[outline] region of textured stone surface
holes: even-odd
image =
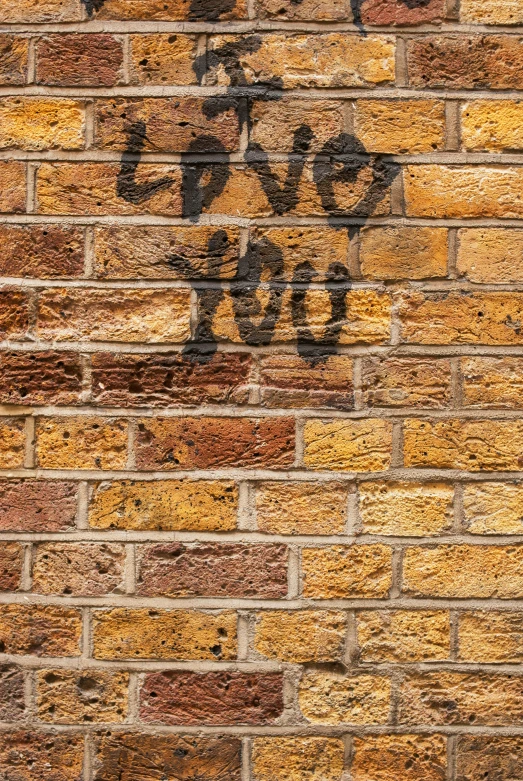
[[[385,470],[390,466],[392,439],[392,430],[389,422],[377,419],[367,419],[363,420],[345,420],[328,423],[311,420],[306,422],[304,432],[305,445],[304,460],[306,466],[310,469],[361,472],[371,472]]]
[[[256,14],[261,18],[288,20],[339,21],[351,18],[350,0],[314,0],[305,0],[297,5],[290,0],[259,0],[256,4]]]
[[[73,405],[80,401],[82,388],[82,369],[79,357],[73,353],[45,352],[32,353],[25,351],[0,353],[0,401],[5,404],[36,405],[50,404]]]
[[[523,9],[520,0],[462,0],[460,7],[460,17],[463,22],[468,22],[481,24],[504,25],[514,25],[523,23]]]
[[[23,717],[25,709],[24,682],[24,674],[22,669],[12,665],[0,665],[0,717],[2,721],[18,721]]]
[[[523,280],[523,231],[515,229],[503,228],[466,228],[459,231],[457,266],[459,273],[472,282],[487,283],[502,283],[519,282]]]
[[[457,760],[457,781],[474,781],[478,778],[489,778],[489,776],[496,781],[510,781],[516,778],[519,773],[523,759],[523,741],[521,737],[501,737],[500,736],[461,736],[458,743]]]
[[[521,388],[523,381],[523,361],[517,358],[509,357],[501,358],[468,358],[462,360],[463,388],[464,402],[466,406],[480,408],[505,408],[512,409],[522,407]]]
[[[401,611],[362,611],[357,613],[358,641],[360,657],[363,662],[398,662],[403,663],[447,660],[450,656],[450,617],[448,611]]]
[[[443,101],[434,100],[410,101],[382,100],[361,100],[356,102],[355,128],[357,136],[363,144],[367,151],[392,154],[433,152],[444,147],[445,112]]]
[[[359,485],[359,511],[364,533],[398,536],[431,536],[448,532],[452,525],[452,512],[453,492],[452,487],[442,483],[415,483],[401,482],[395,483],[375,482],[367,482]]]
[[[16,290],[3,288],[0,292],[0,337],[3,339],[24,339],[29,325],[28,297],[26,293]],[[0,182],[2,171],[0,167]]]
[[[26,176],[25,165],[19,162],[3,161],[0,164],[0,208],[2,212],[23,213],[26,207]]]
[[[369,25],[399,25],[403,26],[437,22],[445,18],[446,12],[444,0],[416,0],[409,2],[402,0],[365,0],[361,5],[361,18],[363,23]]]
[[[131,79],[132,83],[143,85],[160,85],[164,84],[189,85],[197,85],[197,78],[194,68],[197,51],[197,36],[182,34],[151,34],[147,35],[130,35],[131,51]],[[126,9],[130,7],[130,2],[124,0]],[[166,3],[161,0],[160,5],[164,7]]]
[[[25,423],[23,419],[0,418],[0,469],[20,468],[23,466],[25,447]]]
[[[354,754],[351,769],[352,778],[356,781],[392,781],[442,781],[446,779],[447,756],[445,736],[437,735],[381,735],[377,736],[355,737],[353,747]]]
[[[26,83],[28,66],[28,38],[2,33],[0,36],[0,84],[5,85],[22,85]]]
[[[420,279],[445,276],[447,272],[447,261],[448,247],[447,230],[443,228],[390,226],[365,228],[361,233],[360,259],[362,273],[365,278],[376,279]]]
[[[42,721],[61,724],[82,723],[122,723],[127,716],[128,698],[127,690],[129,678],[128,673],[97,670],[80,671],[59,669],[49,670],[39,670],[37,676],[37,704],[39,717]]]
[[[79,21],[81,17],[81,6],[78,0],[4,0],[0,14],[0,22],[18,23],[69,22]]]
[[[20,586],[22,569],[24,554],[22,546],[15,542],[4,542],[0,549],[0,591],[16,591]]]
[[[314,672],[306,675],[301,679],[299,693],[299,704],[303,715],[310,723],[336,725],[341,724],[364,725],[383,724],[387,723],[389,714],[391,685],[388,677],[361,674],[346,677]]]
[[[520,663],[523,658],[523,614],[516,612],[499,612],[483,610],[460,613],[459,621],[459,658],[464,661],[478,663]]]
[[[78,227],[63,225],[6,225],[0,225],[0,273],[5,276],[14,277],[38,277],[43,278],[66,277],[79,277],[83,272],[84,265],[83,250],[83,231]]]
[[[53,149],[75,150],[84,148],[84,108],[81,102],[73,100],[55,100],[36,98],[9,97],[0,99],[0,149],[13,148],[34,151]]]
[[[410,407],[443,408],[450,406],[451,392],[451,369],[450,362],[445,360],[430,360],[414,358],[397,358],[382,360],[376,358],[365,360],[363,364],[362,385],[365,402],[371,407]]]
[[[523,527],[523,489],[520,485],[495,482],[469,484],[465,486],[463,499],[464,511],[464,524],[468,531],[474,534],[521,534]]]
[[[36,77],[37,83],[55,86],[102,87],[110,87],[123,81],[123,55],[122,40],[109,34],[76,34],[52,34],[41,38],[37,46],[37,62]]]
[[[70,657],[79,656],[81,651],[80,646],[82,627],[81,611],[77,609],[53,605],[28,605],[6,604],[0,606],[0,648],[2,653],[13,654],[57,657],[61,656]]]
[[[344,747],[342,741],[334,738],[312,737],[266,737],[255,739],[253,747],[253,778],[257,781],[339,781],[343,772],[344,760]]]
[[[39,545],[36,550],[33,568],[33,589],[36,593],[55,594],[89,595],[93,596],[107,594],[123,590],[123,571],[125,555],[124,547],[118,544],[102,543],[73,543],[53,542]]]
[[[259,485],[256,491],[256,516],[258,529],[263,532],[275,534],[343,534],[346,524],[349,489],[342,483],[285,482],[266,482]]]
[[[108,418],[79,417],[75,418],[39,418],[37,429],[37,456],[39,465],[44,468],[59,469],[121,469],[125,467],[127,455],[127,421]]]
[[[250,143],[255,149],[257,144],[267,151],[292,153],[297,132],[305,124],[315,128],[315,135],[310,144],[310,152],[319,152],[330,139],[340,134],[344,128],[343,104],[335,101],[312,101],[290,99],[277,102],[257,101],[251,111],[252,128],[250,136]],[[299,235],[300,231],[292,228],[290,231],[268,231],[269,235],[273,233],[293,233]],[[305,235],[318,236],[317,232],[304,228]]]
[[[0,733],[0,766],[7,767],[12,778],[6,777],[8,781],[43,781],[48,781],[52,772],[53,781],[81,781],[84,751],[84,739],[82,735],[72,734],[55,734],[47,732],[16,731]]]
[[[188,20],[193,21],[224,21],[244,18],[246,14],[246,7],[243,0],[237,0],[230,3],[221,4],[215,1],[211,2],[190,3],[185,0],[106,0],[95,17],[102,19],[127,20],[141,19],[164,21]]]
[[[302,554],[302,565],[304,578],[303,595],[308,598],[324,599],[357,597],[364,598],[373,598],[386,597],[391,585],[391,576],[392,550],[387,546],[377,544],[371,545],[333,546],[322,548],[304,548]]]
[[[353,380],[353,360],[347,355],[328,356],[325,361],[315,365],[298,356],[288,355],[267,355],[262,358],[260,364],[261,402],[263,406],[273,408],[313,407],[317,408],[352,409],[354,405]]]
[[[462,139],[465,149],[473,151],[487,151],[496,152],[517,150],[523,148],[523,134],[521,130],[522,108],[518,101],[493,101],[485,100],[467,102],[461,106]]]
[[[270,659],[277,659],[288,662],[337,662],[342,660],[346,628],[346,615],[339,611],[285,611],[281,610],[258,613],[255,630],[255,649],[261,654]]]
[[[0,527],[1,531],[26,532],[55,532],[70,529],[74,526],[76,510],[76,494],[77,488],[75,484],[61,481],[27,480],[20,481],[0,481]]]

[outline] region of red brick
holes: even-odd
[[[28,295],[24,292],[11,289],[5,288],[0,291],[0,338],[5,339],[10,338],[15,340],[23,338],[26,334],[29,324],[29,306]]]
[[[142,553],[139,580],[138,593],[145,596],[196,597],[281,598],[287,595],[287,549],[285,545],[267,544],[223,544],[217,543],[185,544],[175,543],[146,546]]]
[[[73,657],[81,655],[80,642],[82,630],[82,610],[54,605],[16,604],[2,604],[0,608],[0,653],[58,657]]]
[[[0,34],[0,85],[24,85],[27,80],[28,54],[28,47],[29,39],[17,36],[6,34]]]
[[[24,731],[0,733],[0,767],[7,768],[9,775],[5,777],[7,781],[81,781],[84,750],[84,735],[43,733]]]
[[[0,530],[16,532],[56,532],[71,529],[75,523],[77,487],[75,483],[56,481],[34,480],[23,480],[7,481],[0,481]]]
[[[0,353],[0,403],[22,405],[72,405],[80,402],[82,387],[82,372],[79,355],[70,352],[66,353],[49,352],[33,353],[24,351]]]
[[[53,34],[43,37],[37,45],[37,66],[36,79],[37,83],[56,86],[109,87],[122,82],[123,51],[121,40],[109,34],[74,34]]]
[[[269,355],[261,357],[260,364],[261,403],[263,407],[278,408],[309,407],[335,409],[354,409],[353,377],[353,363],[350,357],[341,355],[325,356],[325,360],[312,364],[299,356],[289,355]]]
[[[16,590],[20,587],[23,561],[24,559],[24,552],[22,546],[15,542],[3,542],[0,547],[0,591],[12,591]]]
[[[22,670],[12,665],[0,665],[0,721],[16,721],[22,717],[25,709],[24,700],[24,675]]]
[[[363,0],[361,4],[361,20],[364,25],[400,25],[404,26],[421,24],[431,22],[439,22],[446,17],[445,0],[422,0],[414,3],[403,0]]]
[[[281,715],[283,708],[283,679],[280,673],[261,674],[236,672],[219,672],[197,673],[181,671],[147,674],[141,693],[140,718],[146,722],[162,722],[166,724],[206,725],[272,724]]]
[[[83,231],[77,227],[61,225],[6,225],[0,225],[0,275],[10,277],[36,277],[40,278],[77,277],[83,274],[84,261],[83,256]]]

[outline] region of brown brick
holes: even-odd
[[[347,231],[326,227],[322,225],[290,227],[286,226],[269,227],[258,226],[250,229],[250,239],[254,249],[259,248],[259,257],[271,270],[272,278],[279,281],[292,280],[304,282],[308,280],[307,270],[311,267],[315,274],[313,278],[314,282],[344,280],[343,272],[348,273],[346,265],[350,242]],[[270,264],[274,253],[278,262]],[[247,279],[251,278],[247,271]]]
[[[195,62],[197,55],[197,37],[183,34],[160,34],[156,33],[148,35],[131,35],[131,83],[146,85],[161,85],[165,84],[180,85],[197,85],[197,77],[195,71]],[[125,8],[131,4],[125,0]],[[138,4],[142,8],[142,1],[138,0]],[[165,7],[165,3],[161,0],[161,6]]]
[[[120,781],[124,778],[128,781],[157,781],[162,778],[198,779],[198,781],[241,781],[241,739],[232,737],[206,737],[137,733],[105,732],[97,740],[97,768],[94,781]]]
[[[281,84],[284,88],[317,87],[359,87],[392,82],[394,78],[394,43],[391,37],[374,35],[365,37],[334,32],[323,34],[270,34],[243,39],[243,50],[239,59],[240,67],[232,68],[228,74],[222,64],[223,55],[220,50],[231,51],[242,39],[232,35],[211,36],[209,40],[210,51],[207,59],[211,66],[207,75],[208,83],[225,85],[241,83],[243,77],[248,84]],[[244,42],[249,40],[249,49]]]
[[[468,612],[462,612],[459,616],[459,659],[466,662],[481,663],[520,663],[523,659],[523,614],[515,612],[498,612],[490,610],[479,610]]]
[[[262,356],[260,363],[261,406],[280,408],[308,407],[334,409],[354,409],[353,375],[353,362],[351,357],[343,355],[325,355],[323,360],[312,362],[298,356],[290,355],[271,355]]]
[[[362,386],[365,403],[372,407],[405,407],[444,408],[450,406],[451,394],[451,369],[449,360],[434,360],[421,358],[392,358],[388,359],[372,358],[365,359],[363,363]]]
[[[496,152],[521,150],[523,146],[523,135],[521,131],[521,122],[523,118],[522,108],[519,101],[491,100],[479,100],[465,103],[461,105],[461,136],[464,149],[472,151],[485,151]]]
[[[404,610],[380,611],[362,611],[357,613],[359,657],[362,662],[394,662],[405,663],[447,660],[450,656],[450,616],[448,611],[408,611]]]
[[[37,277],[41,278],[68,277],[80,277],[83,273],[83,233],[80,228],[64,225],[5,225],[0,225],[0,275],[10,277]]]
[[[209,672],[205,673],[182,671],[153,673],[146,676],[141,693],[140,717],[145,722],[161,722],[172,725],[182,724],[191,725],[256,725],[273,724],[283,711],[283,679],[280,673]]]
[[[492,779],[496,781],[513,781],[520,772],[523,761],[523,738],[515,737],[464,735],[458,739],[457,758],[457,781],[476,781],[476,779]]]
[[[244,404],[248,402],[252,370],[252,357],[245,353],[233,353],[217,352],[211,359],[204,362],[197,360],[197,356],[185,355],[179,353],[143,354],[99,353],[92,356],[92,381],[93,395],[97,404],[103,406],[138,407],[172,407],[181,405],[216,404]]]
[[[28,49],[29,39],[3,33],[0,36],[0,85],[23,85],[27,82],[28,64]]]
[[[114,723],[123,722],[127,715],[129,674],[124,672],[91,669],[83,671],[58,669],[52,670],[43,670],[37,672],[37,707],[40,720],[57,724],[92,723]]]
[[[253,781],[294,781],[298,779],[307,779],[307,781],[338,781],[342,776],[344,764],[344,749],[343,742],[336,738],[312,737],[262,737],[254,739],[253,750]]]
[[[379,543],[371,545],[341,545],[322,548],[305,548],[302,552],[302,565],[304,582],[303,593],[305,598],[323,599],[348,598],[373,598],[386,597],[391,586],[392,570],[392,549]]]
[[[98,278],[111,279],[138,279],[142,278],[165,279],[227,279],[236,275],[239,256],[239,229],[234,226],[219,228],[211,226],[127,226],[104,226],[95,229],[95,273]]]
[[[122,40],[108,34],[87,34],[73,33],[71,34],[51,34],[40,39],[37,45],[37,62],[36,79],[37,83],[56,86],[103,87],[110,87],[123,82],[123,55]]]
[[[446,741],[445,736],[435,735],[397,735],[355,737],[353,747],[353,758],[351,768],[351,777],[356,781],[417,781],[446,781],[447,754]]]
[[[14,97],[0,98],[0,149],[13,148],[31,151],[54,149],[75,150],[84,148],[84,108],[82,102],[69,99],[58,99]]]
[[[52,542],[38,545],[35,555],[33,567],[33,590],[37,593],[82,596],[94,596],[121,592],[123,588],[123,573],[125,553],[124,546],[119,544],[78,542],[73,543]]]
[[[310,420],[305,422],[304,437],[305,444],[304,463],[310,469],[361,472],[382,471],[390,466],[392,439],[392,427],[388,421],[376,419],[366,419],[364,420],[337,420],[331,423],[320,420]]]
[[[71,22],[81,20],[81,4],[76,0],[4,0],[0,14],[0,22],[17,23]]]
[[[438,22],[444,19],[446,15],[445,0],[423,0],[416,2],[405,2],[405,0],[367,0],[361,6],[361,19],[364,25],[399,25],[403,26],[414,25],[432,22]]]
[[[0,733],[0,766],[8,768],[13,780],[20,781],[47,781],[51,778],[55,781],[79,781],[82,773],[84,750],[84,735],[43,733],[24,731]]]
[[[359,507],[363,533],[396,536],[432,536],[447,532],[451,529],[453,520],[453,487],[442,483],[375,482],[364,482],[359,487],[360,502]]]
[[[0,606],[0,648],[2,653],[12,654],[59,657],[73,657],[81,654],[80,643],[82,630],[82,618],[80,609],[51,605],[4,604]]]
[[[42,293],[39,299],[38,324],[37,330],[41,338],[60,341],[83,339],[95,341],[160,342],[183,342],[190,337],[190,291],[185,289],[171,290],[93,290],[64,288],[54,288]]]
[[[349,489],[346,484],[330,482],[325,483],[277,481],[279,482],[265,482],[257,486],[255,503],[257,526],[260,531],[272,534],[297,534],[302,535],[325,534],[345,534]]]
[[[26,338],[27,331],[29,326],[29,301],[27,293],[13,289],[7,288],[0,289],[0,337],[3,339],[10,339],[14,340]]]
[[[406,550],[404,561],[403,589],[405,593],[420,596],[459,598],[480,598],[519,599],[523,594],[523,547],[518,546],[462,545],[457,544],[432,547],[411,547]]]
[[[514,228],[479,228],[461,229],[458,234],[459,238],[458,245],[457,266],[458,272],[472,282],[487,283],[507,283],[523,281],[523,231]]]
[[[522,40],[519,36],[501,35],[483,35],[469,36],[457,35],[427,36],[409,41],[407,46],[408,68],[411,87],[441,87],[459,89],[521,89],[523,82]]]
[[[232,481],[157,480],[152,482],[123,481],[100,483],[95,486],[89,509],[89,523],[92,528],[175,531],[179,530],[196,531],[231,531],[235,529],[238,504],[238,489]]]
[[[364,277],[371,279],[420,279],[436,277],[445,277],[447,273],[447,263],[448,243],[447,232],[445,228],[389,226],[366,228],[360,232],[360,256],[361,270]]]
[[[290,0],[257,0],[256,5],[256,17],[283,20],[336,21],[351,20],[350,0],[323,0],[319,2],[315,0],[306,0],[298,4]]]
[[[460,9],[460,19],[464,22],[481,24],[506,25],[518,25],[523,23],[523,9],[520,0],[461,0]],[[499,781],[502,781],[501,776]]]
[[[13,161],[0,161],[0,208],[1,212],[22,213],[26,211],[26,168],[25,163]]]
[[[523,678],[513,675],[500,675],[481,673],[459,673],[438,671],[430,673],[413,673],[407,677],[402,685],[400,695],[399,724],[447,725],[449,724],[470,726],[490,725],[488,726],[518,725],[523,722]]]
[[[299,138],[299,129],[305,125],[314,128],[314,135],[307,150],[311,153],[319,152],[330,139],[339,135],[344,129],[343,103],[336,101],[285,99],[281,101],[255,101],[251,111],[250,146],[260,145],[267,152],[288,153],[304,150],[296,148],[295,138]],[[299,234],[301,230],[294,228],[292,232]],[[306,233],[312,233],[310,229],[305,229]]]
[[[10,532],[54,532],[65,531],[73,528],[75,524],[77,488],[76,483],[70,483],[59,481],[31,480],[16,480],[10,481],[2,480],[0,484],[0,530]]]
[[[173,610],[113,608],[115,609],[94,611],[94,657],[98,659],[142,659],[217,660],[233,660],[237,657],[236,618],[235,611],[201,612],[190,610]]]
[[[198,544],[177,542],[146,546],[139,552],[140,564],[137,591],[142,596],[194,597],[222,597],[278,599],[287,595],[287,565],[288,551],[286,546],[274,544],[226,544],[212,542]]]
[[[16,590],[20,587],[24,554],[22,546],[15,542],[3,542],[0,551],[0,591],[12,591]]]
[[[22,419],[10,418],[0,418],[0,469],[15,469],[23,467],[25,450],[25,421]]]
[[[172,165],[150,164],[140,165],[134,179],[134,170],[126,169],[115,163],[78,162],[44,163],[38,168],[37,181],[38,213],[50,215],[116,215],[155,214],[181,217],[182,209],[180,185],[181,181],[180,168]],[[25,198],[23,204],[18,207],[18,211],[25,209]],[[0,184],[2,175],[0,168]]]
[[[523,529],[523,487],[517,484],[511,484],[496,482],[490,483],[475,483],[465,485],[463,497],[464,525],[468,532],[474,534],[521,534]]]
[[[126,20],[191,21],[221,21],[246,18],[246,3],[242,0],[235,0],[229,3],[211,2],[190,3],[185,0],[105,0],[95,17],[102,19]]]
[[[480,408],[501,408],[516,409],[522,406],[522,399],[521,392],[523,384],[523,360],[516,357],[504,357],[500,358],[462,358],[461,366],[463,379],[464,406]]]
[[[336,725],[340,724],[367,725],[387,723],[389,715],[391,687],[390,681],[387,677],[363,674],[344,677],[337,675],[313,672],[302,677],[299,690],[299,703],[303,716],[311,723]]]
[[[81,399],[82,383],[82,371],[79,356],[72,353],[45,352],[31,353],[26,351],[14,352],[0,353],[0,402],[4,404],[27,405],[65,405],[79,403]]]
[[[303,610],[296,611],[277,610],[258,612],[255,629],[255,650],[267,658],[296,663],[313,662],[321,663],[330,662],[341,662],[344,651],[347,618],[345,613],[338,611],[325,611]]]
[[[39,419],[37,425],[37,459],[40,467],[50,469],[122,469],[126,467],[127,453],[127,421],[108,418],[80,417],[72,418],[44,418]]]
[[[136,444],[136,457],[137,467],[142,470],[205,469],[216,467],[259,467],[272,468],[292,466],[294,458],[294,420],[290,418],[238,418],[203,417],[145,419],[139,423]]]
[[[421,344],[490,344],[501,345],[522,344],[523,336],[519,324],[523,316],[523,296],[520,292],[480,293],[450,292],[426,294],[416,292],[403,296],[400,312],[402,325],[401,332],[403,341]]]
[[[16,721],[23,717],[25,709],[24,700],[24,673],[21,669],[12,665],[0,665],[0,719],[3,721]]]
[[[382,100],[360,100],[356,102],[355,131],[357,137],[369,152],[396,154],[405,154],[428,153],[445,148],[445,109],[444,102],[439,100]]]

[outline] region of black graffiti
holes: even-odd
[[[84,6],[89,17],[92,17],[94,13],[100,11],[104,4],[105,4],[105,0],[81,0]]]
[[[140,121],[130,125],[128,132],[128,142],[125,151],[122,156],[120,169],[118,174],[116,187],[118,196],[133,204],[138,204],[146,202],[159,192],[168,189],[175,181],[170,177],[163,177],[154,181],[140,184],[136,182],[136,174],[142,151],[146,141],[146,124]]]
[[[237,0],[191,0],[188,12],[188,17],[189,21],[215,21],[229,13],[235,8]],[[106,0],[81,0],[86,10],[89,17],[92,17],[94,13],[100,11],[104,5]]]

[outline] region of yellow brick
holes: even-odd
[[[131,83],[145,85],[160,85],[164,84],[185,85],[192,85],[197,84],[197,78],[193,68],[194,60],[197,54],[197,37],[183,34],[160,34],[156,33],[147,35],[130,35],[131,45]],[[129,5],[129,0],[125,0],[125,6]]]
[[[438,735],[396,735],[355,737],[353,744],[353,758],[351,768],[351,777],[353,781],[443,781],[446,777],[447,756],[446,737]]]
[[[37,672],[38,682],[37,704],[39,717],[42,721],[57,724],[94,723],[121,723],[127,718],[129,673],[123,672],[91,669],[84,671],[57,669],[55,670],[41,670]]]
[[[444,148],[445,118],[445,109],[444,102],[439,100],[359,100],[356,104],[355,123],[356,135],[369,152],[396,154],[430,152]]]
[[[523,149],[523,131],[522,127],[523,115],[523,105],[518,101],[498,100],[494,101],[482,100],[464,103],[461,107],[461,128],[462,140],[464,148],[471,151],[479,151],[498,152],[519,150]],[[523,5],[522,7],[522,21],[523,19]]]
[[[264,483],[258,486],[256,494],[256,508],[257,526],[260,531],[275,534],[343,534],[346,526],[349,489],[344,483],[313,483],[299,482],[293,483],[277,481]]]
[[[127,458],[127,422],[122,419],[83,417],[69,418],[39,418],[37,426],[37,457],[39,466],[48,469],[125,469]]]
[[[361,662],[397,662],[404,663],[449,660],[450,650],[450,616],[448,611],[416,611],[397,610],[393,611],[362,611],[357,613],[358,639]]]
[[[241,0],[220,6],[208,6],[204,4],[193,8],[186,0],[106,0],[102,3],[97,3],[100,7],[96,15],[97,19],[152,21],[201,21],[218,19],[222,21],[246,17],[245,3]]]
[[[268,737],[264,738],[255,738],[253,746],[253,781],[340,781],[344,765],[344,745],[340,739],[319,737]]]
[[[114,608],[116,609],[94,612],[94,657],[98,659],[183,659],[232,660],[236,658],[237,651],[236,628],[236,615],[235,611],[203,612],[187,610],[171,610]]]
[[[74,542],[47,542],[37,546],[33,556],[33,589],[34,593],[82,596],[102,596],[108,594],[123,593],[124,587],[125,548],[121,543]]]
[[[82,103],[76,100],[10,97],[0,99],[0,149],[15,148],[31,151],[54,149],[76,150],[84,148],[84,108]]]
[[[332,266],[336,264],[346,267],[349,248],[348,231],[322,226],[309,227],[305,226],[293,227],[281,226],[279,227],[257,227],[251,229],[250,238],[253,243],[264,245],[275,245],[283,256],[283,270],[276,277],[291,281],[294,278],[302,282],[306,278],[303,271],[299,272],[304,263],[308,263],[315,272],[314,281],[319,282],[332,278]],[[280,103],[263,104],[278,106]]]
[[[421,279],[435,277],[445,277],[447,273],[447,259],[448,247],[447,228],[418,227],[389,226],[385,227],[364,228],[361,232],[360,259],[362,275],[370,279]]]
[[[227,481],[160,480],[152,482],[120,481],[99,484],[95,487],[89,509],[89,523],[92,528],[175,531],[179,530],[196,531],[223,531],[235,529],[238,500],[238,490],[234,483]]]
[[[301,681],[299,692],[299,703],[303,716],[312,723],[333,725],[342,724],[367,725],[388,723],[391,688],[390,680],[384,676],[362,675],[345,677],[318,673],[304,675]]]
[[[514,25],[523,23],[523,5],[521,0],[461,0],[460,9],[460,18],[462,22],[469,23],[500,25]]]
[[[491,483],[473,483],[465,485],[463,494],[464,524],[469,532],[475,534],[523,534],[523,486],[516,484],[493,482]]]
[[[504,228],[472,228],[459,230],[457,265],[458,272],[472,282],[485,283],[506,283],[523,281],[523,230]]]
[[[403,586],[404,592],[419,596],[457,598],[493,598],[504,599],[521,598],[523,594],[523,547],[513,546],[443,545],[434,548],[424,547],[410,547],[405,551]]]
[[[420,407],[441,408],[449,406],[451,396],[450,391],[451,372],[450,361],[427,359],[420,358],[368,358],[363,361],[362,386],[365,402],[368,406],[383,407]]]
[[[342,662],[343,658],[347,614],[337,611],[325,611],[303,610],[297,611],[280,610],[258,613],[255,631],[255,649],[265,657],[288,662]]]
[[[376,482],[378,483],[366,482],[359,486],[360,503],[359,508],[363,533],[396,536],[430,536],[445,533],[452,527],[453,513],[453,487],[442,483],[414,483],[402,482],[394,483]]]
[[[314,128],[315,135],[309,146],[309,152],[318,152],[332,138],[343,132],[344,124],[343,104],[339,101],[325,101],[290,99],[277,101],[254,101],[251,112],[252,129],[250,136],[250,144],[260,144],[264,151],[285,152],[289,153],[293,151],[296,131],[304,125]]]
[[[322,548],[305,548],[302,552],[302,566],[304,579],[303,594],[305,598],[325,599],[340,598],[373,598],[386,597],[391,586],[392,570],[392,548],[379,544],[371,545],[333,546]]]
[[[81,20],[82,16],[81,11],[82,6],[80,0],[2,0],[2,5],[0,11],[0,22],[17,23],[71,22]]]
[[[21,419],[0,418],[0,468],[4,469],[17,468],[23,467],[25,451],[25,422]]]
[[[306,422],[304,432],[305,449],[304,456],[304,463],[309,468],[321,470],[331,470],[360,472],[381,471],[390,467],[392,440],[392,426],[390,422],[379,419],[366,419],[364,420],[337,420],[331,423],[320,420],[310,420]]]
[[[82,618],[81,609],[51,605],[23,604],[2,604],[0,608],[0,644],[3,653],[13,654],[58,657],[78,657],[81,653]]]
[[[445,420],[432,422],[412,419],[404,422],[404,460],[407,467],[430,467],[444,469],[460,469],[472,472],[481,471],[519,471],[523,463],[521,454],[523,447],[523,421],[475,420]]]
[[[505,357],[501,358],[462,358],[463,389],[464,401],[465,406],[481,408],[499,408],[516,409],[523,406],[523,359],[514,357]]]
[[[503,612],[488,610],[479,610],[460,613],[459,620],[459,660],[464,662],[483,663],[521,663],[523,659],[523,614],[519,612]]]

